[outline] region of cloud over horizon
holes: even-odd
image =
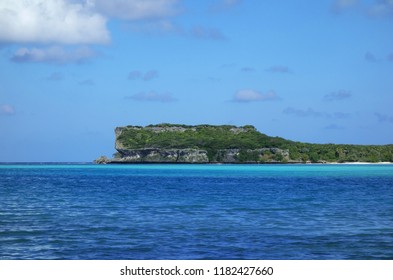
[[[126,96],[125,98],[137,101],[154,102],[162,102],[164,103],[177,101],[177,99],[173,97],[174,96],[170,93],[166,92],[167,93],[158,93],[154,91],[149,91],[151,92],[141,92],[130,96]]]
[[[324,129],[329,130],[341,130],[345,129],[345,127],[335,124],[332,124],[325,126]]]
[[[236,92],[232,100],[232,101],[236,102],[245,103],[261,101],[270,101],[279,100],[278,96],[274,91],[270,91],[264,94],[252,89],[243,89]]]
[[[338,112],[330,113],[321,111],[317,111],[310,107],[305,110],[291,107],[287,107],[287,108],[283,110],[283,113],[287,115],[291,115],[299,117],[303,117],[322,118],[343,119],[351,118],[351,114],[342,112]]]
[[[289,67],[282,65],[274,65],[265,70],[272,73],[289,73],[293,72],[289,69]]]
[[[11,60],[18,63],[25,63],[29,62],[42,63],[53,63],[57,64],[74,63],[78,63],[85,62],[96,55],[94,51],[91,48],[87,47],[67,48],[58,46],[51,46],[53,47],[39,48],[21,48],[16,51],[12,57]]]
[[[136,70],[129,72],[128,79],[131,80],[137,80],[150,81],[156,78],[158,78],[159,73],[155,70],[150,70],[144,73],[140,71]]]

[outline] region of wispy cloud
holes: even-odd
[[[246,67],[242,67],[240,70],[245,73],[249,73],[256,72],[256,69],[252,67],[244,66]]]
[[[49,76],[48,75],[45,79],[49,81],[55,82],[63,80],[64,78],[63,74],[59,72],[55,72],[51,73]]]
[[[225,35],[219,30],[214,28],[209,28],[201,26],[194,26],[189,32],[191,36],[198,39],[211,40],[225,40],[227,39]]]
[[[95,85],[95,84],[94,80],[90,79],[85,79],[87,80],[83,80],[78,83],[79,85],[86,86],[91,86]]]
[[[213,83],[217,83],[221,81],[221,78],[215,77],[213,77],[211,76],[207,78],[208,81]]]
[[[332,124],[325,126],[324,129],[331,130],[341,130],[345,129],[345,127],[335,124]]]
[[[243,89],[236,92],[232,100],[231,101],[244,103],[262,101],[273,101],[281,99],[277,95],[274,91],[270,91],[264,94],[252,89]]]
[[[393,116],[388,115],[379,113],[374,113],[374,114],[377,118],[378,122],[382,123],[386,122],[391,123],[393,123]]]
[[[349,9],[351,9],[355,7],[359,4],[359,1],[357,0],[334,0],[331,7],[331,11],[334,13],[338,14],[343,12]]]
[[[332,2],[331,11],[336,14],[340,14],[347,11],[355,10],[363,14],[368,17],[373,18],[381,18],[386,17],[393,16],[393,0],[374,0],[370,1],[350,0],[336,0]]]
[[[161,93],[161,94],[154,91],[149,91],[151,92],[142,92],[129,96],[126,97],[126,99],[129,99],[137,101],[156,102],[164,102],[164,103],[168,102],[172,102],[177,101],[177,99],[173,97],[174,96],[170,93]]]
[[[180,1],[176,0],[127,0],[129,1],[121,0],[93,0],[95,5],[95,9],[105,16],[115,18],[134,21],[135,20],[146,20],[159,19],[173,16],[177,14],[182,10],[179,4]]]
[[[0,104],[0,115],[7,116],[5,115],[11,116],[9,115],[13,115],[15,114],[15,110],[13,106],[9,104]]]
[[[240,0],[218,0],[220,1],[216,1],[209,6],[209,10],[213,12],[222,12],[233,8],[238,5],[243,1]]]
[[[393,15],[393,1],[391,0],[379,0],[377,1],[376,1],[367,8],[367,13],[370,17],[379,18]]]
[[[184,29],[167,19],[160,19],[162,20],[148,21],[141,21],[133,22],[127,25],[127,27],[133,32],[138,33],[155,34],[153,35],[162,34],[171,34],[184,35]]]
[[[311,108],[303,109],[299,109],[291,107],[286,107],[288,108],[284,109],[283,113],[287,115],[291,115],[299,117],[323,118],[344,119],[350,118],[352,114],[341,112],[339,112],[329,113],[321,111],[317,111]]]
[[[288,66],[280,65],[276,65],[269,67],[266,71],[274,73],[290,73],[292,72]]]
[[[289,115],[293,115],[299,117],[311,117],[315,118],[324,117],[326,116],[326,113],[317,111],[311,108],[306,109],[306,110],[294,108],[292,107],[286,107],[288,108],[284,109],[283,113]]]
[[[131,80],[137,80],[150,81],[156,78],[158,78],[159,75],[157,71],[155,70],[150,70],[146,72],[145,73],[137,70],[136,70],[129,72],[128,79]]]
[[[369,62],[373,62],[372,63],[379,61],[378,60],[374,54],[368,51],[364,56],[365,60]]]
[[[325,100],[323,101],[339,101],[351,98],[352,96],[351,92],[347,90],[341,90],[333,92],[325,95],[323,99]]]
[[[335,112],[331,114],[328,114],[328,117],[336,119],[346,119],[351,118],[352,115],[350,113],[340,112]]]
[[[96,55],[92,49],[88,47],[66,48],[58,46],[43,48],[21,48],[16,51],[11,59],[13,61],[19,63],[26,63],[30,62],[41,63],[52,63],[59,64],[74,63],[78,63],[85,62]]]
[[[380,57],[378,57],[372,53],[368,51],[365,55],[364,57],[366,61],[373,63],[380,62],[393,62],[393,52],[386,55],[384,59],[381,54]]]
[[[167,20],[159,20],[157,21],[145,21],[133,22],[128,25],[129,29],[133,32],[139,33],[143,33],[157,35],[174,35],[191,38],[203,40],[209,40],[224,41],[228,38],[223,34],[221,30],[213,27],[209,27],[201,25],[195,25],[188,28],[184,28],[183,26],[179,25]]]

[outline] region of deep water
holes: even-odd
[[[6,165],[0,166],[0,259],[393,259],[393,165]]]

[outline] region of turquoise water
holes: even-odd
[[[0,259],[393,259],[393,165],[148,165],[4,165],[0,166]]]

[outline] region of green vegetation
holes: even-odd
[[[231,149],[238,149],[239,151],[237,158],[240,162],[267,162],[271,161],[286,162],[356,162],[360,161],[369,162],[393,162],[393,145],[378,146],[376,145],[351,145],[317,144],[304,143],[291,141],[278,137],[270,137],[257,131],[253,126],[247,126],[239,127],[228,125],[217,126],[207,125],[192,126],[172,124],[162,124],[143,127],[130,126],[121,128],[121,132],[116,139],[117,143],[121,145],[123,149],[129,150],[134,149],[156,148],[165,149],[187,149],[189,148],[207,150],[209,161],[221,161],[220,150]],[[274,152],[278,150],[289,152],[289,157],[284,156],[283,152]]]

